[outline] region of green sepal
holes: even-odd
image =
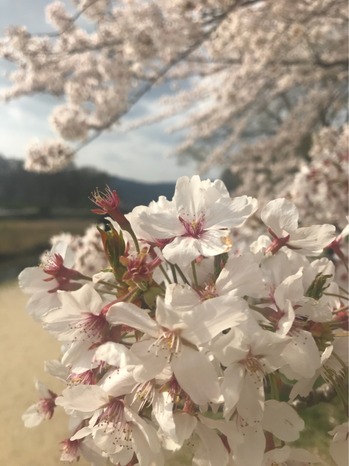
[[[108,260],[114,274],[117,280],[121,279],[126,269],[120,262],[120,256],[123,256],[125,253],[125,242],[123,236],[122,231],[119,232],[114,229],[112,225],[109,225],[109,229],[110,230],[106,231],[97,226],[99,232],[103,243],[103,247]]]
[[[223,253],[214,257],[214,279],[216,280],[218,277],[221,271],[224,267],[228,259],[228,253]]]
[[[164,294],[163,290],[161,287],[157,286],[151,286],[143,293],[143,297],[144,301],[151,310],[155,307],[157,297],[159,296],[163,296]]]
[[[326,285],[326,283],[327,279],[332,277],[333,276],[328,274],[326,275],[320,273],[318,274],[317,274],[315,278],[309,287],[305,294],[306,297],[310,297],[316,300],[319,300],[322,296],[324,292],[329,285],[330,284]]]

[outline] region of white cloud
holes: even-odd
[[[17,106],[12,106],[14,105],[7,107],[7,114],[9,118],[9,119],[22,124],[24,122],[25,118],[24,112]]]

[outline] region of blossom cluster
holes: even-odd
[[[180,151],[187,156],[189,152],[207,161],[208,165],[225,165],[244,174],[252,187],[258,183],[268,189],[265,180],[272,186],[278,184],[285,172],[292,174],[298,166],[298,161],[307,156],[309,139],[313,131],[323,127],[337,127],[347,119],[348,48],[347,6],[345,1],[331,0],[294,1],[220,0],[198,2],[186,0],[143,1],[139,0],[74,0],[69,8],[66,2],[54,0],[46,7],[46,19],[51,28],[51,33],[32,33],[24,26],[10,27],[0,39],[0,56],[11,64],[7,75],[9,86],[0,95],[6,100],[43,92],[64,98],[51,113],[50,122],[58,136],[70,142],[92,140],[99,134],[124,125],[123,116],[155,85],[164,81],[171,84],[171,93],[165,85],[159,91],[165,98],[150,106],[152,111],[136,122],[132,119],[132,125],[161,120],[173,115],[183,115],[177,120],[184,131]],[[36,163],[27,163],[32,170],[46,170],[46,154],[51,150],[55,156],[58,150],[49,140],[35,149]],[[75,149],[65,146],[60,153],[60,162],[68,164]]]
[[[108,216],[109,228],[98,228],[106,258],[103,269],[91,276],[74,265],[76,261],[68,243],[61,238],[43,258],[41,267],[26,268],[19,276],[20,287],[31,296],[27,309],[62,345],[61,359],[46,362],[46,370],[63,383],[64,388],[58,395],[38,382],[39,400],[23,414],[25,426],[32,427],[52,417],[58,406],[69,416],[69,434],[62,442],[62,460],[70,462],[83,457],[93,465],[146,466],[165,464],[167,458],[185,453],[196,466],[258,466],[315,464],[321,462],[312,452],[293,446],[306,424],[296,409],[296,398],[308,396],[320,380],[329,383],[346,404],[345,386],[348,363],[347,341],[348,293],[335,282],[335,265],[324,253],[330,248],[346,263],[342,248],[348,227],[338,236],[335,227],[329,224],[300,226],[297,209],[288,199],[278,198],[259,208],[265,232],[250,243],[233,241],[234,235],[258,209],[257,199],[244,195],[232,199],[220,179],[213,182],[195,176],[179,178],[172,201],[162,197],[146,206],[139,206],[125,216],[120,210],[116,191],[95,192],[91,198],[97,206],[95,213]],[[338,466],[344,465],[340,449],[345,450],[347,425],[334,426],[331,453]]]
[[[304,222],[311,218],[321,222],[327,221],[343,228],[345,224],[345,217],[348,211],[348,189],[349,155],[348,147],[349,135],[349,126],[345,125],[339,130],[332,128],[323,128],[313,136],[313,144],[309,153],[310,163],[306,164],[304,160],[293,180],[286,191],[300,210]]]

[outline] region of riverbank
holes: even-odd
[[[53,236],[65,232],[79,235],[83,234],[86,228],[94,223],[90,218],[68,218],[63,217],[57,218],[40,219],[34,218],[0,218],[0,283],[15,279],[23,268],[36,265],[42,252],[50,247],[49,239]]]

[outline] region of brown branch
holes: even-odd
[[[181,52],[162,68],[154,78],[154,79],[145,84],[133,97],[126,109],[114,115],[89,138],[80,145],[74,152],[75,154],[96,139],[107,129],[118,120],[129,112],[131,108],[163,78],[172,68],[185,59],[205,43],[213,34],[228,15],[239,6],[245,6],[250,4],[259,2],[261,0],[251,0],[246,2],[242,2],[241,5],[235,4],[230,7],[226,11],[216,18],[216,23],[212,28],[207,31],[187,49]]]

